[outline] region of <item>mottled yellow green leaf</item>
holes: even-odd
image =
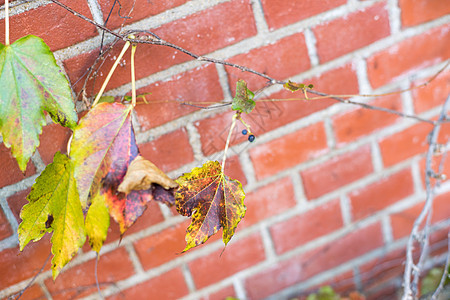
[[[86,232],[89,238],[89,242],[92,249],[98,253],[106,239],[109,226],[110,222],[109,212],[105,202],[104,196],[97,194],[96,197],[93,197],[91,206],[90,206],[86,216],[85,227],[86,225]]]
[[[84,218],[75,181],[73,175],[73,166],[71,160],[66,156],[58,152],[55,154],[54,161],[46,167],[46,168],[36,180],[28,197],[29,203],[24,206],[20,215],[23,220],[18,229],[20,247],[21,251],[30,240],[39,240],[45,232],[54,232],[51,239],[53,256],[52,263],[52,274],[55,279],[61,270],[72,258],[84,243],[86,238],[85,233]]]
[[[47,111],[55,122],[70,128],[75,128],[77,121],[77,116],[71,94],[70,85],[62,72],[49,48],[41,38],[30,35],[17,40],[13,44],[5,46],[0,43],[0,129],[5,145],[11,148],[12,154],[16,159],[21,170],[24,171],[29,160],[39,143],[39,136],[45,123],[44,111]]]

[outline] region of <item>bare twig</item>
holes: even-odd
[[[30,281],[18,294],[14,295],[15,296],[16,296],[15,300],[17,300],[21,298],[23,294],[34,282],[38,276],[39,275],[42,273],[52,254],[51,252],[46,259],[42,266],[38,272]]]
[[[417,240],[420,233],[419,227],[430,212],[432,207],[434,195],[434,189],[431,184],[432,167],[431,167],[433,155],[437,146],[437,140],[442,121],[447,119],[447,111],[450,104],[450,94],[446,100],[442,108],[439,118],[431,132],[429,137],[429,146],[426,157],[426,172],[425,180],[427,197],[426,198],[425,204],[420,214],[415,221],[407,243],[406,262],[403,281],[404,291],[402,298],[404,300],[408,300],[417,298],[417,285],[418,279],[414,279],[413,285],[411,282],[411,276],[417,278],[420,274],[420,267],[414,263],[413,259],[414,241]],[[425,242],[421,252],[427,252],[426,246],[429,244]],[[424,233],[423,240],[427,240],[428,236]]]
[[[448,246],[446,263],[444,267],[444,271],[442,276],[438,287],[435,291],[431,297],[431,300],[439,299],[437,298],[443,289],[445,283],[448,278],[449,272],[448,274],[448,269],[450,265],[450,231],[447,237],[448,241]]]

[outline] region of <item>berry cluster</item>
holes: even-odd
[[[255,140],[255,136],[252,134],[251,133],[248,137],[248,141],[251,142],[253,142]],[[247,135],[248,134],[248,130],[247,129],[243,129],[242,132],[243,135]]]

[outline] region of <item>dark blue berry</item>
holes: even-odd
[[[245,129],[243,129],[242,132],[243,135],[247,135],[248,131]]]
[[[250,135],[248,138],[249,142],[253,142],[255,140],[255,136],[254,135]]]

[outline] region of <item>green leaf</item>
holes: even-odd
[[[11,148],[12,154],[16,159],[21,170],[24,171],[29,160],[39,143],[39,136],[45,123],[44,110],[48,112],[54,121],[69,128],[75,128],[77,121],[77,116],[72,99],[70,86],[66,78],[57,64],[53,54],[43,40],[35,36],[29,35],[18,40],[8,47],[0,43],[0,129],[5,145]]]
[[[433,293],[437,288],[438,287],[444,272],[443,268],[432,268],[428,273],[424,279],[422,280],[421,287],[421,295],[425,295],[429,293]]]
[[[177,211],[182,215],[191,217],[192,221],[187,230],[186,239],[187,245],[183,252],[188,250],[205,242],[222,227],[223,231],[223,241],[226,245],[232,237],[238,224],[245,214],[246,210],[244,203],[245,194],[239,181],[231,179],[223,174],[220,164],[216,161],[209,161],[199,168],[192,169],[191,172],[183,175],[175,181],[180,185],[175,195]]]
[[[305,84],[300,84],[293,82],[289,80],[288,82],[283,85],[284,88],[292,92],[295,92],[299,90],[305,90],[306,88],[311,89],[313,89],[313,84],[310,84],[306,86]]]
[[[232,109],[240,112],[249,113],[253,110],[256,104],[253,100],[254,96],[254,93],[247,88],[247,83],[243,80],[238,80],[236,84],[236,93],[234,99],[233,97],[232,105]]]
[[[73,174],[73,166],[71,161],[67,156],[57,152],[52,163],[48,165],[38,178],[33,186],[31,191],[27,198],[29,203],[24,206],[21,212],[20,216],[23,220],[18,229],[20,248],[22,251],[30,240],[37,241],[47,232],[53,231],[52,240],[52,252],[54,256],[52,260],[52,268],[53,278],[56,278],[61,270],[72,258],[84,243],[86,238],[85,233],[84,218]]]
[[[104,103],[114,103],[115,101],[115,97],[113,96],[101,96],[97,104]]]
[[[109,211],[106,205],[104,197],[103,197],[98,194],[92,199],[92,203],[87,213],[86,218],[85,224],[86,228],[86,232],[89,238],[89,242],[92,249],[98,253],[106,239],[108,230],[110,223]]]

